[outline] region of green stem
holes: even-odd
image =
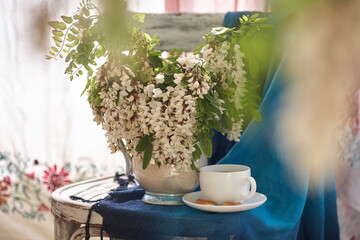
[[[126,165],[125,173],[128,174],[132,172],[132,168],[130,159],[127,153],[126,147],[124,143],[120,138],[118,141],[119,142],[119,146],[124,157]]]
[[[99,15],[100,15],[101,12],[100,12],[99,8],[92,3],[86,3],[85,7],[86,5],[87,7],[87,5],[92,7],[94,9],[98,11]]]

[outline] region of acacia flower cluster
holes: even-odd
[[[209,41],[201,50],[206,63],[214,77],[218,78],[220,80],[220,84],[223,89],[233,89],[233,95],[229,97],[229,101],[233,104],[240,113],[242,109],[242,105],[241,98],[243,97],[246,90],[245,86],[246,80],[243,60],[244,54],[240,50],[240,46],[237,44],[232,44],[226,41]],[[226,130],[227,138],[234,141],[239,141],[242,129],[242,119],[236,122],[236,119],[232,118],[233,126],[231,130]]]
[[[210,79],[203,67],[204,63],[203,59],[192,56],[178,59],[176,63],[170,63],[177,67],[177,72],[170,76],[171,81],[164,86],[165,78],[164,73],[155,73],[151,80],[144,84],[137,80],[133,71],[126,66],[109,61],[98,69],[94,87],[100,100],[100,104],[91,104],[95,116],[94,120],[101,125],[106,132],[110,149],[114,152],[119,150],[118,139],[124,139],[129,153],[133,158],[145,153],[134,150],[142,137],[152,135],[152,160],[159,164],[174,164],[180,167],[190,164],[195,143],[194,132],[196,121],[196,102],[198,98],[203,99],[210,89],[209,83]],[[90,93],[95,90],[90,89]]]

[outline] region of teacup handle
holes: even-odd
[[[244,201],[246,199],[252,198],[255,195],[257,186],[255,179],[252,177],[248,177],[245,179],[243,179],[249,181],[250,183],[251,188],[248,194],[244,196],[243,197]]]

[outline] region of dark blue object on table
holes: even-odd
[[[94,210],[103,216],[103,228],[112,238],[161,240],[179,236],[184,237],[206,237],[210,240],[234,239],[285,240],[312,240],[339,239],[339,232],[336,209],[336,195],[334,186],[327,188],[320,185],[310,193],[308,182],[311,177],[310,173],[303,181],[295,184],[293,175],[284,164],[276,143],[274,134],[276,111],[281,105],[281,96],[286,87],[281,71],[281,64],[274,74],[269,75],[265,85],[263,101],[260,108],[263,120],[259,122],[252,121],[243,134],[240,142],[235,144],[219,164],[242,164],[250,166],[258,185],[257,191],[266,195],[268,199],[264,205],[249,211],[234,213],[212,213],[204,212],[185,206],[161,206],[145,204],[141,200],[144,190],[138,187],[126,190],[112,192],[108,198],[99,202]],[[237,19],[243,13],[228,13],[225,18],[224,25],[230,27],[236,26],[227,24],[227,19],[232,24],[238,24],[232,19]],[[223,148],[222,144],[215,144],[215,148]],[[223,139],[217,142],[223,143]]]

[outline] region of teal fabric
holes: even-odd
[[[283,68],[281,64],[278,66],[275,58],[271,66],[265,83],[263,100],[260,109],[263,119],[261,122],[252,121],[241,137],[241,141],[235,144],[226,140],[224,137],[218,134],[214,138],[214,152],[225,154],[224,149],[229,149],[229,146],[233,146],[226,156],[219,161],[218,164],[243,164],[252,167],[252,173],[258,183],[258,191],[265,194],[270,198],[265,208],[269,211],[267,215],[271,217],[278,230],[292,227],[294,235],[291,239],[339,239],[339,231],[337,215],[335,183],[332,181],[326,187],[324,182],[320,183],[313,189],[309,189],[309,180],[312,176],[310,171],[300,184],[294,179],[293,174],[284,164],[287,160],[280,153],[280,148],[276,140],[276,124],[277,112],[281,107],[281,97],[286,88],[286,78],[282,72]],[[238,19],[243,13],[232,12],[225,15],[224,26],[231,27],[237,27],[239,23]],[[329,169],[324,169],[324,174],[332,174],[331,168]],[[215,162],[219,159],[211,159]]]
[[[103,217],[103,228],[112,238],[131,239],[160,239],[171,239],[178,236],[187,237],[206,237],[210,240],[234,239],[245,240],[251,239],[266,240],[339,240],[339,230],[336,211],[336,194],[333,182],[328,189],[322,183],[310,191],[309,182],[312,176],[310,171],[300,182],[296,182],[294,175],[284,164],[284,158],[280,153],[275,135],[277,111],[282,107],[282,96],[286,88],[286,78],[282,73],[282,64],[271,69],[277,70],[269,73],[264,89],[264,96],[260,109],[263,120],[259,122],[252,121],[243,134],[241,141],[235,144],[218,164],[243,164],[251,167],[252,174],[258,185],[257,191],[266,195],[268,199],[264,205],[249,211],[234,213],[210,213],[201,211],[185,206],[158,206],[146,204],[140,201],[144,191],[139,187],[111,192],[110,196],[95,206],[95,210]],[[225,19],[237,19],[242,13],[228,13]],[[221,139],[214,147],[222,149],[225,142]]]

